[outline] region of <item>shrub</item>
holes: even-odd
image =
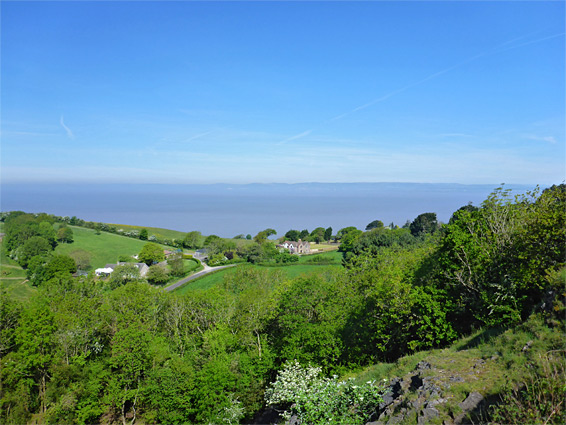
[[[336,374],[331,379],[320,376],[322,368],[310,366],[304,368],[296,360],[287,363],[279,373],[276,381],[266,390],[265,396],[267,405],[286,407],[282,415],[287,421],[295,414],[300,423],[317,424],[363,424],[367,422],[383,400],[384,387],[374,381],[369,381],[361,385],[354,385],[352,380],[338,382]]]

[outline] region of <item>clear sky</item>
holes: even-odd
[[[509,2],[189,2],[1,2],[1,174],[3,182],[136,182],[140,183],[399,182],[516,183],[555,184],[565,180],[565,5],[563,1]]]

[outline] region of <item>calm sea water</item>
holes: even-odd
[[[224,237],[232,237],[238,234],[254,234],[266,228],[274,228],[280,236],[290,229],[300,230],[331,226],[335,232],[343,227],[354,226],[363,230],[368,223],[376,219],[383,221],[386,225],[392,222],[400,226],[424,212],[436,212],[439,220],[447,222],[454,211],[470,202],[478,206],[499,185],[420,184],[404,183],[306,183],[302,184],[194,185],[82,184],[3,184],[1,188],[1,211],[22,210],[28,212],[44,212],[62,216],[75,216],[90,221],[167,228],[182,231],[199,230],[205,235],[214,234]],[[533,189],[534,185],[505,185],[516,194]]]

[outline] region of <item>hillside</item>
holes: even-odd
[[[564,403],[564,341],[566,229],[566,187],[560,186],[514,198],[498,190],[479,207],[467,205],[455,212],[448,224],[439,224],[434,213],[422,213],[405,228],[340,229],[340,251],[302,257],[279,251],[269,240],[242,248],[220,238],[208,238],[209,262],[239,265],[196,280],[172,294],[154,286],[126,268],[106,278],[90,276],[72,277],[76,265],[71,258],[53,252],[54,241],[68,237],[66,228],[50,223],[50,216],[19,213],[5,215],[5,245],[37,286],[25,304],[3,294],[0,305],[1,359],[0,419],[4,423],[271,423],[293,418],[297,424],[363,424],[565,423]],[[60,243],[56,249],[81,248],[122,255],[140,250],[145,241],[75,228],[75,243]]]
[[[100,232],[100,234],[96,234],[95,230],[74,226],[70,226],[73,230],[74,242],[67,244],[63,243],[58,245],[54,251],[58,254],[63,254],[67,255],[74,251],[81,249],[86,251],[91,254],[91,265],[93,269],[106,266],[105,264],[117,262],[120,256],[130,256],[137,255],[148,241],[136,239],[105,232]],[[163,246],[164,249],[172,249],[169,247]]]

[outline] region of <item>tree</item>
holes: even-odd
[[[301,231],[299,235],[299,239],[304,240],[306,240],[310,234],[308,230],[306,229],[305,229]]]
[[[70,256],[62,255],[55,255],[50,258],[45,267],[44,279],[48,280],[60,274],[66,276],[72,273],[76,272],[76,265],[74,260]]]
[[[84,271],[90,269],[90,262],[92,257],[91,253],[85,250],[81,249],[77,249],[70,252],[69,256],[74,260],[78,270],[82,270]]]
[[[61,226],[58,231],[57,234],[57,238],[60,242],[67,243],[72,243],[73,241],[73,232],[71,228],[67,226]]]
[[[57,245],[57,234],[54,229],[52,224],[46,221],[44,221],[39,224],[39,235],[47,240],[54,249]]]
[[[316,227],[311,233],[309,239],[314,242],[319,243],[323,241],[324,240],[325,230],[323,227]]]
[[[140,272],[138,268],[135,264],[128,264],[130,263],[116,266],[110,276],[108,281],[108,285],[110,289],[114,289],[127,284],[127,283],[131,282],[140,281]]]
[[[324,240],[329,241],[331,240],[332,236],[332,227],[328,227],[325,231],[324,236]]]
[[[140,231],[139,239],[142,240],[148,240],[148,232],[145,228]]]
[[[285,235],[285,239],[291,241],[298,241],[300,237],[300,232],[297,230],[289,230]]]
[[[167,282],[169,278],[169,274],[166,269],[162,266],[157,264],[149,267],[149,270],[146,277],[149,282],[155,284],[159,284],[157,285],[163,284]]]
[[[15,258],[22,267],[26,268],[31,258],[35,256],[42,256],[50,252],[51,252],[52,248],[48,241],[42,237],[38,236],[33,236],[26,240],[20,247],[16,249],[15,254]]]
[[[183,246],[187,247],[188,248],[197,249],[202,247],[202,236],[200,232],[198,231],[191,231],[186,234],[183,240]]]
[[[170,255],[167,260],[167,263],[170,268],[170,273],[174,276],[182,276],[184,273],[183,254],[179,251]]]
[[[374,220],[367,225],[365,229],[367,231],[377,228],[381,228],[385,226],[384,225],[382,221],[378,220]]]
[[[145,263],[149,266],[155,263],[161,262],[161,261],[165,260],[165,256],[162,248],[158,245],[151,242],[147,242],[143,247],[138,256],[139,261]]]
[[[438,224],[437,220],[436,213],[423,213],[418,216],[409,226],[412,236],[421,236],[425,234],[431,234],[435,232],[438,228]]]
[[[339,251],[343,252],[347,252],[352,250],[354,245],[363,232],[355,228],[354,228],[347,233],[341,235],[341,243],[339,249]]]
[[[276,235],[278,233],[273,229],[269,228],[259,232],[254,238],[254,241],[258,243],[259,244],[261,244],[266,241],[268,237],[272,235]]]
[[[339,240],[343,238],[346,234],[354,230],[358,230],[357,228],[353,226],[348,226],[350,227],[346,227],[339,230],[336,235],[336,239]]]
[[[249,234],[247,234],[246,237],[247,240],[251,240],[252,238],[253,237]]]

